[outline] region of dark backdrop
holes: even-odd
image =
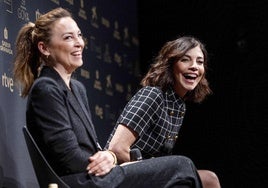
[[[148,69],[148,65],[164,43],[180,35],[194,35],[205,43],[209,52],[209,71],[208,78],[214,93],[210,98],[200,105],[188,104],[186,116],[175,152],[186,155],[192,158],[198,168],[204,168],[213,170],[218,174],[223,188],[244,188],[267,187],[267,172],[268,168],[267,161],[267,139],[268,134],[267,121],[267,89],[268,83],[266,67],[268,62],[267,35],[268,24],[267,19],[267,3],[263,1],[246,2],[241,0],[220,2],[213,1],[197,0],[163,1],[165,0],[145,1],[138,0],[138,6],[141,59],[142,76]]]
[[[35,176],[23,134],[22,127],[26,125],[25,118],[25,109],[27,100],[20,97],[21,92],[20,87],[16,87],[12,72],[15,49],[15,42],[17,34],[22,25],[30,21],[33,22],[42,14],[52,9],[60,6],[71,11],[81,30],[85,41],[85,46],[83,54],[84,63],[82,67],[78,68],[74,74],[75,78],[83,83],[87,90],[93,122],[97,132],[100,144],[104,146],[118,116],[129,99],[134,93],[136,89],[136,75],[138,71],[137,65],[139,61],[139,41],[137,29],[137,13],[136,1],[114,0],[115,1],[97,0],[7,0],[0,0],[0,76],[1,80],[0,89],[0,188],[38,188],[37,180]]]

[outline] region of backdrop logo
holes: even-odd
[[[12,13],[13,13],[13,5],[12,0],[3,0],[3,2],[5,6],[7,12]]]
[[[104,111],[102,107],[98,105],[95,105],[95,115],[101,119],[103,119],[104,113]]]
[[[106,43],[104,47],[104,51],[103,58],[104,62],[109,63],[113,62],[112,61],[111,54],[110,56],[109,44]]]
[[[78,12],[79,17],[84,18],[82,19],[87,20],[86,10],[85,12],[84,7],[84,0],[80,0],[80,5],[79,14]]]
[[[12,93],[14,91],[13,86],[14,88],[14,83],[12,77],[8,77],[5,72],[2,76],[2,86],[6,88],[10,88],[9,89]]]
[[[123,93],[124,91],[124,86],[122,84],[118,83],[116,83],[115,86],[116,91],[120,93]]]
[[[102,84],[100,80],[99,71],[97,70],[95,71],[95,75],[94,88],[101,91],[102,91]]]
[[[19,19],[24,20],[26,22],[30,21],[29,20],[29,15],[26,9],[25,2],[25,0],[22,0],[21,3],[20,7],[17,9],[17,14]]]
[[[128,27],[125,27],[123,31],[124,31],[123,37],[124,36],[123,38],[124,42],[124,43],[126,46],[130,46],[130,36]]]
[[[110,21],[104,17],[102,17],[101,20],[101,24],[107,28],[110,28]],[[96,19],[97,21],[96,17],[97,19],[97,15],[93,15],[93,9],[92,12],[92,20],[90,21],[94,22],[92,21]],[[97,14],[95,10],[94,14]]]
[[[91,25],[96,28],[100,27],[99,26],[98,24],[98,20],[97,7],[95,6],[91,8],[91,14],[92,12],[91,19]]]
[[[110,74],[109,73],[106,77],[106,84],[105,91],[107,95],[112,96],[113,96],[113,92],[112,79],[112,75]]]
[[[114,53],[114,62],[116,62],[120,68],[122,65],[122,58],[120,54],[116,53]]]
[[[86,49],[87,51],[88,47],[88,38],[84,36],[83,38],[84,42],[84,49]]]
[[[87,70],[82,68],[81,67],[80,72],[81,77],[82,77],[86,79],[90,79],[90,72]]]
[[[4,39],[7,40],[8,40],[8,32],[6,26],[4,29]]]
[[[4,33],[4,40],[2,40],[0,47],[0,51],[1,51],[8,54],[13,55],[13,52],[11,48],[11,44],[7,41],[8,39],[8,30],[5,26],[3,33]]]
[[[120,40],[121,40],[121,36],[119,30],[119,25],[118,21],[115,21],[114,24],[114,30],[113,35],[115,39]]]

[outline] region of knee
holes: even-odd
[[[186,156],[180,155],[174,155],[174,157],[176,157],[178,161],[188,162],[188,163],[192,164],[193,162],[191,159]]]
[[[203,187],[206,188],[220,188],[220,184],[219,180],[217,176],[214,172],[207,170],[198,170],[199,175],[202,182]]]
[[[174,160],[176,160],[179,169],[184,171],[185,175],[186,173],[193,174],[193,170],[195,172],[197,170],[195,166],[193,161],[189,158],[185,156],[181,155],[176,155],[178,156],[174,156]],[[175,162],[174,164],[176,164]]]

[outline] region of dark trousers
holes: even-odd
[[[199,176],[195,167],[193,163],[189,158],[182,156],[178,156],[174,155],[174,156],[161,157],[153,158],[141,161],[134,164],[127,165],[122,167],[125,173],[125,177],[123,181],[119,187],[122,188],[149,188],[147,187],[154,188],[202,188],[202,185]]]
[[[100,177],[89,175],[85,173],[74,174],[62,177],[65,182],[72,188],[202,188],[202,185],[199,176],[195,167],[193,163],[189,158],[182,156],[170,156],[153,158],[140,161],[133,164],[129,164],[124,166],[117,166],[111,170],[111,172],[104,176]]]

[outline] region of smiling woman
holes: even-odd
[[[188,91],[192,91],[198,84],[204,75],[204,56],[202,50],[201,50],[199,45],[195,47],[186,52],[184,56],[179,58],[178,59],[178,60],[173,63],[173,67],[174,81],[174,87],[173,87],[177,94],[182,98],[186,95]]]
[[[51,26],[51,33],[52,33],[50,41],[47,43],[40,41],[38,43],[38,48],[43,55],[47,57],[45,61],[48,66],[53,66],[56,71],[61,75],[65,82],[70,89],[70,83],[71,73],[83,64],[82,56],[82,52],[84,47],[84,43],[81,32],[75,21],[70,17],[64,17],[54,22]]]
[[[134,148],[140,149],[144,159],[148,158],[172,155],[172,151],[177,139],[182,124],[186,109],[186,100],[199,103],[203,101],[206,97],[212,93],[206,78],[207,60],[207,52],[203,43],[194,37],[184,36],[172,41],[167,42],[162,48],[148,72],[141,82],[142,88],[136,93],[125,107],[119,118],[115,127],[106,145],[107,148],[115,152],[118,158],[118,161],[122,163],[130,160],[130,150]],[[197,170],[204,188],[220,188],[220,184],[218,178],[214,172],[207,170]]]

